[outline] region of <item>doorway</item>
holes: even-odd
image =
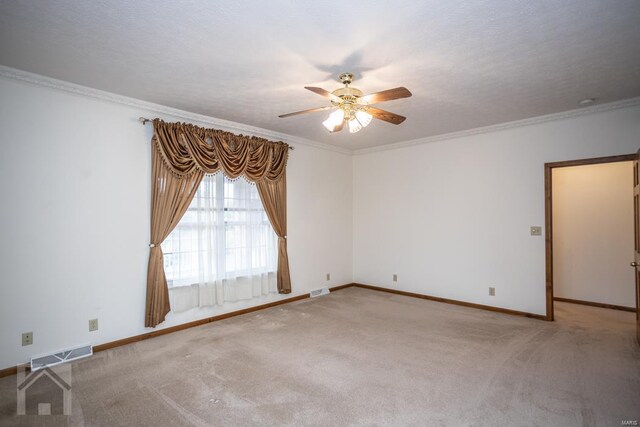
[[[550,163],[545,164],[546,291],[546,320],[554,320],[554,300],[632,311],[636,311],[635,297],[628,298],[629,291],[635,292],[629,261],[633,261],[633,162],[636,158],[636,154]],[[618,253],[604,252],[602,246],[595,248],[596,244],[607,244],[599,241],[599,237],[621,233],[621,224],[614,223],[604,224],[610,217],[602,212],[616,207],[594,205],[590,197],[597,197],[598,191],[604,203],[613,203],[621,198],[608,193],[604,185],[589,185],[599,181],[598,174],[618,186],[623,186],[622,194],[629,193],[623,201],[626,205],[619,209],[631,210],[624,225],[625,237],[631,244],[627,251],[617,248]],[[604,292],[599,279],[608,274],[612,274],[621,282],[616,290],[608,289]],[[622,174],[627,174],[627,181],[614,180]],[[596,266],[598,262],[606,263],[610,265]],[[587,273],[588,268],[592,268],[593,274]],[[616,271],[612,272],[613,264]],[[556,237],[554,241],[554,226]],[[588,202],[592,203],[591,209]]]

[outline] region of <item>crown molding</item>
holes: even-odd
[[[279,140],[296,145],[301,145],[335,152],[347,155],[359,155],[397,149],[434,142],[500,131],[603,112],[640,106],[640,97],[556,113],[466,130],[410,140],[368,148],[353,150],[249,125],[186,111],[76,84],[0,65],[0,77],[11,79],[117,104],[138,108],[150,112],[168,115],[187,121],[197,122],[226,131],[275,140]]]
[[[640,106],[640,97],[635,97],[624,100],[556,113],[482,127],[475,128],[467,130],[443,134],[368,148],[353,150],[352,155],[359,155],[397,149],[451,139],[459,138],[481,134],[495,132],[522,127],[538,124],[577,117],[586,115],[621,109],[631,108]]]
[[[35,85],[54,89],[99,100],[127,106],[141,109],[150,112],[173,116],[183,120],[197,122],[211,126],[221,130],[269,139],[282,141],[296,145],[301,145],[336,152],[347,155],[351,155],[351,150],[295,136],[248,125],[182,110],[133,98],[56,79],[5,66],[0,65],[0,77],[11,79]]]

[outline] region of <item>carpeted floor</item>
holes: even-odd
[[[102,352],[72,365],[73,416],[67,418],[59,416],[16,416],[15,376],[0,379],[0,423],[6,424],[137,425],[241,425],[433,425],[620,426],[623,420],[640,420],[640,348],[635,340],[635,315],[631,313],[562,303],[556,303],[556,322],[546,322],[356,288],[348,288],[323,297],[280,306]]]

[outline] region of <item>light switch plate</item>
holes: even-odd
[[[540,226],[531,226],[530,228],[530,232],[531,236],[541,236],[542,234],[542,227]]]

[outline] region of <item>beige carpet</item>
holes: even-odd
[[[226,320],[107,351],[72,365],[73,415],[67,419],[59,416],[15,416],[15,377],[0,378],[0,420],[3,424],[118,425],[435,425],[620,426],[623,420],[640,420],[640,349],[635,341],[635,314],[563,303],[556,304],[557,322],[550,323],[351,287],[314,300],[306,300]]]

